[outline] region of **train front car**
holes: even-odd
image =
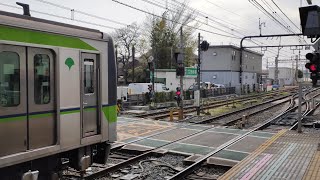
[[[66,165],[83,172],[92,162],[104,163],[107,159],[111,144],[116,140],[116,67],[113,43],[111,37],[96,30],[5,12],[0,11],[0,179],[25,179],[38,176],[38,179],[49,179],[57,177],[62,167]]]

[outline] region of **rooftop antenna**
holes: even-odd
[[[30,13],[30,9],[28,4],[20,3],[21,2],[17,2],[15,3],[23,8],[23,15],[27,16],[31,16]]]

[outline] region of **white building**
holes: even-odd
[[[219,46],[210,46],[208,50],[202,53],[201,64],[201,81],[214,83],[219,84],[223,84],[229,86],[236,87],[237,92],[239,92],[240,88],[240,48],[232,45],[223,45]],[[251,92],[255,86],[257,90],[262,70],[262,56],[264,55],[250,50],[243,50],[242,57],[242,85],[250,88]]]
[[[295,69],[294,69],[287,67],[278,67],[278,74],[279,84],[280,86],[289,85],[293,85],[295,82]],[[268,77],[274,80],[275,78],[275,67],[269,67],[268,72]]]
[[[180,87],[180,76],[176,76],[176,69],[156,69],[155,72],[155,82],[157,83],[161,83],[165,84],[167,88],[169,88],[170,91],[175,91],[177,87]],[[183,89],[186,90],[192,85],[196,82],[196,76],[197,78],[196,71],[197,73],[196,68],[186,68],[185,73],[186,75],[184,76],[183,83]]]

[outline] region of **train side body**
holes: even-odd
[[[110,148],[110,144],[116,140],[116,66],[112,39],[108,35],[95,30],[19,15],[4,12],[0,12],[0,177],[10,177],[10,172],[15,172],[17,177],[24,174],[26,170],[37,171],[36,165],[38,160],[41,170],[41,163],[47,162],[49,158],[54,160],[63,158],[67,159],[72,167],[82,170],[93,162],[101,162],[106,161],[108,152]],[[96,151],[96,157],[93,157],[93,151]]]

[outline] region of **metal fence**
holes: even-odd
[[[223,88],[205,89],[201,90],[201,97],[204,98],[219,96],[231,94],[235,94],[236,90],[235,87],[226,87],[228,88]],[[140,94],[128,95],[128,99],[127,102],[123,102],[124,106],[141,105],[145,105],[149,103],[150,101],[149,94],[147,93],[145,94]],[[175,92],[173,91],[171,92],[156,92],[155,95],[155,102],[158,103],[172,101],[174,101]],[[184,99],[187,100],[194,99],[194,91],[193,91],[188,90],[183,92],[184,96]]]

